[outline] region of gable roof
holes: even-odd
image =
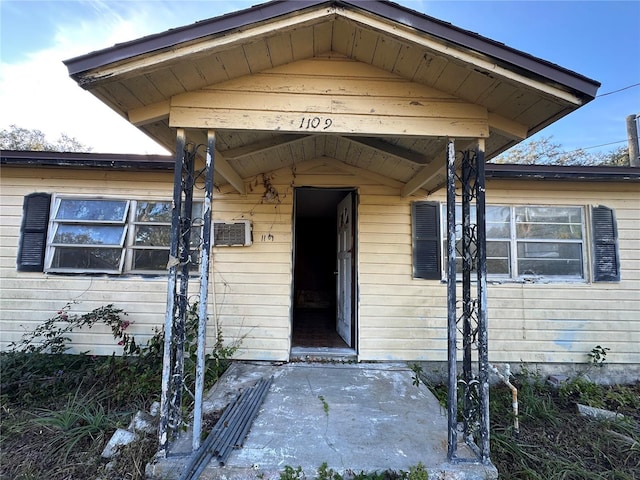
[[[169,118],[177,99],[235,81],[270,73],[312,72],[307,76],[320,75],[327,65],[334,69],[340,60],[369,67],[353,78],[364,83],[372,78],[403,81],[423,96],[410,103],[418,106],[433,91],[439,101],[456,102],[459,109],[473,110],[478,121],[485,124],[466,135],[463,130],[456,130],[454,136],[485,137],[487,159],[494,156],[595,98],[599,83],[581,75],[479,35],[390,2],[353,0],[307,1],[275,1],[104,49],[65,61],[70,75],[82,86],[168,149],[174,150],[176,119]],[[403,182],[405,196],[420,188],[432,189],[443,182],[443,159],[446,136],[440,131],[404,135],[400,129],[378,132],[358,131],[353,135],[311,135],[294,131],[242,130],[235,124],[226,128],[217,127],[218,152],[237,177],[246,178],[274,169],[274,157],[281,165],[328,156]],[[335,77],[324,90],[328,95],[339,93],[341,80]],[[273,76],[260,80],[270,89]],[[309,86],[300,80],[299,90]],[[287,64],[299,67],[283,70]]]
[[[271,2],[148,36],[84,55],[65,61],[70,76],[79,80],[83,72],[136,56],[149,54],[181,44],[240,29],[254,23],[293,13],[298,13],[308,8],[320,5],[348,6],[364,10],[390,20],[412,27],[421,32],[478,52],[547,78],[558,83],[564,83],[587,97],[594,98],[600,83],[557,65],[515,49],[473,32],[456,27],[452,24],[418,12],[395,3],[376,0],[298,0],[294,1],[276,0]]]

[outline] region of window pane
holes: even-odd
[[[196,225],[201,226],[203,223],[203,203],[197,202],[199,203],[194,203],[192,207],[192,216],[193,224]]]
[[[137,249],[133,251],[132,270],[137,271],[167,271],[167,267],[169,255],[169,250],[161,249]],[[193,272],[199,269],[199,251],[191,251],[191,261],[189,270]]]
[[[171,223],[172,219],[172,202],[150,202],[138,201],[136,206],[135,221],[138,222],[163,223]],[[192,206],[192,218],[197,223],[202,223],[203,213],[203,204],[200,202],[194,202]]]
[[[197,254],[199,249],[200,249],[202,241],[201,236],[201,229],[197,228],[191,231],[190,240],[190,249],[192,249],[193,250],[195,254]]]
[[[122,249],[120,248],[83,248],[55,247],[51,268],[65,268],[82,270],[119,271]]]
[[[170,226],[164,225],[136,225],[134,245],[149,246],[170,246],[171,233]]]
[[[520,207],[516,209],[516,229],[518,238],[557,239],[582,239],[582,209],[578,207]]]
[[[172,202],[138,202],[136,210],[135,219],[138,222],[170,223],[172,219]]]
[[[109,200],[88,200],[66,199],[61,199],[59,207],[56,216],[56,220],[114,221],[123,222],[125,217],[127,209],[127,201]]]
[[[509,258],[509,243],[505,241],[501,242],[497,241],[487,241],[486,245],[487,251],[487,257],[496,257]]]
[[[487,238],[502,238],[509,239],[511,230],[510,224],[511,212],[510,207],[486,207],[486,234]]]
[[[520,275],[552,275],[583,276],[582,267],[583,263],[582,258],[582,245],[577,243],[533,242],[518,242],[517,250],[518,252],[518,270]]]
[[[507,206],[486,206],[486,221],[491,222],[502,223],[509,222],[511,217],[511,208]]]
[[[136,225],[134,244],[138,246],[170,247],[171,233],[170,226],[166,225]],[[200,228],[193,228],[190,233],[190,247],[193,251],[199,249],[201,244],[201,233]]]
[[[504,275],[509,275],[509,259],[487,258],[487,274]]]
[[[79,225],[63,224],[58,226],[53,241],[55,243],[59,243],[75,245],[121,245],[125,229],[125,226],[97,225]]]
[[[137,270],[167,270],[167,266],[169,254],[169,250],[134,250],[133,255],[133,262],[132,269]]]
[[[510,253],[509,242],[503,242],[487,241],[486,248],[487,246],[487,274],[493,274],[506,275],[510,274]]]

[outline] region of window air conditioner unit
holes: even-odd
[[[248,220],[242,220],[230,222],[218,221],[214,220],[213,225],[213,246],[219,247],[224,246],[250,246],[252,243],[252,233],[251,222]]]

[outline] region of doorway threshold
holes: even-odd
[[[350,348],[314,347],[291,347],[290,362],[327,362],[350,363],[358,362],[356,350]]]

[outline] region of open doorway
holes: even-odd
[[[355,264],[355,191],[351,189],[300,187],[295,189],[294,248],[293,311],[292,319],[293,325],[292,346],[312,348],[355,348]]]

